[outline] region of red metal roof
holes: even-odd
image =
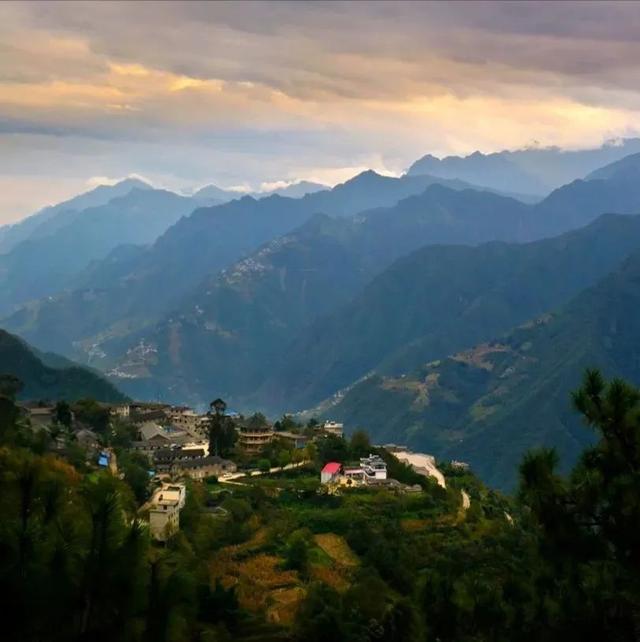
[[[336,462],[330,462],[326,464],[322,470],[323,473],[334,474],[339,472],[341,467],[341,464]]]

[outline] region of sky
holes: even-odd
[[[445,155],[551,145],[572,148],[594,147],[606,140],[640,134],[640,3],[429,2],[50,2],[0,2],[0,223],[8,223],[98,184],[135,174],[168,189],[188,190],[208,183],[241,189],[264,189],[270,184],[304,179],[335,184],[366,168],[397,175],[423,154]]]

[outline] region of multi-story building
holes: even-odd
[[[342,437],[344,432],[344,428],[343,424],[333,421],[325,421],[321,428],[324,432],[335,435],[335,436]]]
[[[170,423],[177,428],[182,429],[192,434],[196,434],[201,424],[201,416],[194,412],[192,409],[183,407],[173,408],[167,413]]]
[[[275,435],[273,428],[269,425],[254,427],[243,426],[239,428],[238,442],[243,449],[248,452],[258,452],[271,443]]]
[[[112,416],[116,416],[127,420],[130,416],[130,404],[121,404],[119,405],[115,405],[110,408],[110,413]]]
[[[387,466],[383,459],[379,456],[371,453],[368,457],[360,459],[360,464],[365,476],[365,481],[372,480],[387,480]]]
[[[186,496],[186,487],[182,484],[173,484],[169,485],[164,485],[155,492],[150,503],[151,505],[149,512],[149,523],[151,536],[158,541],[166,541],[179,530],[179,513],[185,504]]]

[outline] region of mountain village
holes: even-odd
[[[273,475],[310,465],[317,456],[318,447],[329,440],[345,442],[344,426],[339,422],[328,420],[321,423],[313,420],[303,427],[285,415],[282,421],[271,423],[258,413],[248,418],[236,412],[225,409],[222,413],[223,421],[233,429],[235,443],[233,459],[221,456],[211,439],[210,428],[216,411],[200,414],[189,407],[151,402],[134,402],[119,404],[99,404],[99,408],[107,422],[108,430],[114,433],[116,425],[125,426],[133,437],[128,444],[128,451],[145,457],[152,494],[139,510],[148,518],[150,536],[157,541],[167,541],[180,527],[179,514],[184,507],[187,490],[186,481],[234,485],[243,484],[243,479],[264,475]],[[405,484],[389,475],[387,461],[379,454],[380,450],[425,477],[430,477],[443,489],[446,485],[445,478],[437,467],[434,456],[415,453],[394,444],[388,444],[354,460],[321,462],[317,493],[333,495],[361,487],[387,490],[396,493],[420,493],[424,489],[418,484]],[[104,438],[71,412],[67,422],[71,435],[60,430],[60,407],[41,403],[21,405],[23,416],[34,429],[44,429],[54,436],[54,452],[63,457],[68,456],[69,438],[84,450],[87,464],[119,474],[116,454],[113,448],[104,446]],[[271,462],[265,455],[276,452],[277,461]],[[467,464],[452,462],[463,469]],[[283,423],[289,423],[288,429],[284,429]]]

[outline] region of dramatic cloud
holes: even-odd
[[[635,3],[586,3],[246,2],[186,3],[120,2],[0,3],[0,174],[2,178],[0,221],[15,218],[82,186],[93,176],[121,176],[138,172],[167,187],[192,187],[211,180],[223,186],[259,184],[301,178],[334,182],[365,166],[398,173],[419,155],[489,151],[538,143],[575,147],[595,146],[607,138],[638,133],[640,124],[640,7]]]

